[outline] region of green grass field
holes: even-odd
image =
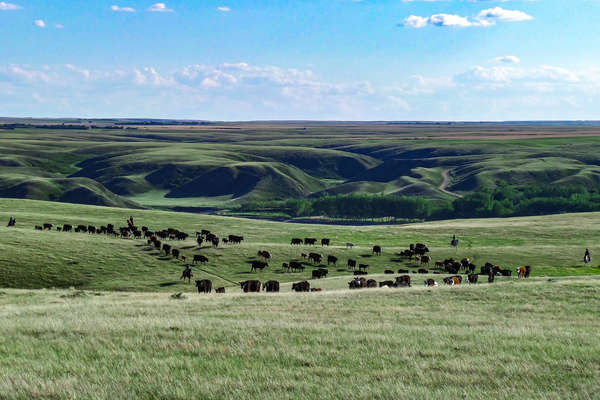
[[[189,294],[185,299],[175,300],[165,293],[119,293],[54,290],[31,291],[7,289],[0,292],[0,398],[6,399],[115,399],[119,398],[174,399],[202,398],[279,399],[595,399],[600,389],[600,302],[600,278],[594,277],[580,278],[542,278],[472,286],[351,291],[345,290],[303,294],[245,295],[241,294],[209,295]]]
[[[185,265],[181,261],[165,256],[147,245],[145,240],[125,239],[90,234],[34,230],[34,226],[47,222],[56,225],[67,223],[101,226],[111,222],[117,227],[125,225],[125,220],[132,214],[138,225],[146,225],[154,230],[173,227],[193,234],[202,229],[208,229],[222,237],[231,234],[243,235],[245,239],[241,245],[220,245],[217,249],[206,246],[199,248],[193,239],[168,242],[189,258],[201,253],[209,258],[208,264],[194,266],[194,278],[212,278],[217,286],[234,286],[239,282],[250,278],[265,281],[271,279],[288,282],[310,278],[313,266],[307,263],[304,273],[285,273],[281,268],[281,263],[302,259],[300,254],[315,251],[325,256],[333,255],[339,258],[338,266],[329,265],[330,277],[351,275],[345,267],[348,257],[369,265],[370,274],[381,274],[387,269],[408,268],[415,271],[419,267],[395,255],[416,241],[426,243],[430,248],[433,261],[441,261],[449,257],[457,259],[468,257],[479,267],[488,262],[513,270],[519,265],[532,265],[534,276],[568,276],[600,274],[598,263],[583,265],[583,251],[589,247],[593,256],[600,253],[600,246],[595,240],[600,234],[600,213],[588,213],[519,218],[447,221],[391,226],[334,226],[310,224],[296,224],[160,211],[121,209],[25,200],[1,199],[0,204],[0,220],[7,221],[12,214],[19,221],[16,228],[0,227],[0,286],[16,288],[67,288],[72,286],[80,289],[134,291],[193,291],[194,287],[178,280]],[[258,250],[269,250],[273,255],[270,265],[264,272],[250,273],[249,261],[255,259]],[[294,237],[331,238],[332,247],[291,246],[289,241]],[[449,244],[454,233],[461,239],[458,250],[452,249]],[[376,244],[384,247],[382,256],[373,256],[371,249]],[[355,243],[352,250],[346,249],[346,242]]]
[[[594,399],[600,389],[600,268],[581,263],[585,246],[597,255],[600,213],[572,214],[525,218],[447,221],[399,226],[334,226],[284,223],[161,211],[100,207],[29,200],[0,199],[0,222],[16,216],[17,228],[0,228],[0,399],[240,398],[295,399],[387,398],[426,399]],[[413,288],[347,290],[351,272],[330,266],[330,277],[309,282],[323,291],[315,293],[293,293],[290,283],[309,278],[312,266],[303,273],[283,273],[280,264],[314,248],[289,246],[291,237],[330,237],[334,246],[315,251],[338,256],[343,264],[349,256],[371,265],[368,277],[382,282],[397,275],[383,275],[384,268],[417,268],[394,255],[414,241],[428,243],[433,259],[469,256],[479,267],[487,260],[508,268],[530,263],[534,275],[528,280],[504,277],[489,285],[484,278],[476,285],[423,287],[425,277],[440,281],[445,275],[412,274]],[[211,261],[194,269],[194,278],[213,279],[213,287],[226,286],[226,295],[196,293],[194,285],[178,281],[184,263],[157,253],[143,241],[77,233],[33,230],[41,223],[65,224],[122,225],[131,214],[138,224],[156,228],[176,227],[191,233],[204,228],[222,235],[233,233],[246,237],[242,245],[199,249],[193,241],[169,242],[188,256],[204,253]],[[243,294],[236,282],[247,279],[276,279],[283,283],[279,294]],[[251,273],[248,263],[259,249],[269,249],[275,257],[265,272]],[[457,252],[450,248],[449,241],[455,232],[462,241]],[[383,256],[370,256],[373,243],[383,246]],[[344,249],[347,240],[356,244],[353,250]],[[171,298],[175,292],[183,292],[182,298]]]

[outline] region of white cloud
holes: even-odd
[[[156,3],[154,4],[148,8],[148,11],[155,12],[173,12],[173,10],[167,7],[165,3]]]
[[[518,22],[532,20],[533,17],[521,11],[515,10],[505,10],[500,7],[496,7],[480,11],[474,19],[469,20],[469,18],[454,14],[446,14],[444,13],[436,14],[426,17],[411,15],[403,20],[402,26],[414,28],[423,28],[427,26],[444,27],[487,27],[495,25],[498,21],[507,22]]]
[[[117,5],[113,5],[109,8],[113,11],[116,12],[123,12],[132,13],[137,11],[134,8],[130,7],[122,7]]]
[[[12,11],[16,10],[21,9],[21,7],[15,4],[4,2],[0,2],[0,11]]]
[[[36,20],[35,19],[34,23],[37,27],[44,28],[46,27],[46,24],[44,20],[40,19]]]
[[[217,10],[223,12],[227,12],[231,11],[230,7],[224,6],[221,6],[217,7]]]
[[[492,24],[497,21],[514,22],[518,22],[531,20],[534,18],[524,12],[517,10],[507,10],[500,7],[495,7],[490,9],[482,10],[477,16],[477,20],[483,22],[487,22]]]
[[[518,57],[509,55],[508,56],[504,56],[496,57],[493,61],[502,63],[511,64],[516,64],[520,63],[520,59]]]

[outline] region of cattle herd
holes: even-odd
[[[185,262],[189,259],[179,249],[174,247],[171,241],[186,241],[191,235],[174,228],[151,230],[145,226],[138,228],[131,217],[127,220],[128,226],[116,229],[113,224],[98,227],[91,225],[78,225],[64,224],[55,228],[59,232],[77,232],[98,235],[108,235],[121,238],[146,239],[147,245],[156,249],[165,255]],[[435,268],[431,274],[451,274],[440,281],[447,285],[460,285],[463,280],[461,270],[466,275],[468,284],[476,284],[480,275],[487,276],[489,283],[493,283],[496,276],[512,276],[512,271],[487,262],[477,273],[476,267],[468,257],[458,260],[450,258],[435,262]],[[398,268],[397,273],[401,275],[392,280],[377,281],[373,279],[366,279],[360,275],[368,275],[369,264],[360,263],[349,257],[345,264],[346,269],[353,272],[354,277],[348,284],[349,289],[385,287],[392,288],[411,287],[410,270]],[[339,258],[333,255],[324,256],[318,252],[302,252],[299,256],[307,262],[291,260],[282,264],[282,272],[303,272],[307,263],[314,267],[311,271],[311,278],[315,280],[327,277],[329,270],[322,265],[325,259],[328,266],[338,266]],[[411,273],[430,274],[429,269],[432,261],[428,245],[421,243],[417,243],[394,255],[417,263],[421,268]],[[195,233],[195,240],[199,247],[204,244],[216,248],[220,245],[234,245],[243,243],[244,236],[231,234],[221,238],[208,230],[202,230]],[[244,293],[255,292],[280,292],[280,282],[273,280],[263,282],[256,280],[247,280],[239,283],[241,289]],[[254,260],[250,261],[250,273],[259,272],[269,267],[269,261],[274,257],[269,250],[259,250]],[[313,287],[308,280],[291,284],[294,292],[316,292],[322,289]],[[318,238],[291,238],[290,246],[317,246]],[[207,279],[194,281],[199,293],[211,293],[213,289],[212,281]],[[528,278],[531,273],[531,266],[520,266],[515,271],[519,278]],[[187,263],[180,279],[190,282],[193,276],[191,265]],[[208,257],[195,253],[191,259],[192,264],[205,263],[209,261]],[[48,223],[34,226],[36,230],[52,230],[55,225]],[[373,245],[371,255],[382,256],[382,246]],[[328,247],[332,244],[330,238],[321,238],[320,242],[321,248]],[[425,286],[438,286],[436,279],[428,278],[423,281]],[[215,288],[216,293],[225,293],[225,287]],[[355,245],[347,241],[345,249],[352,249]],[[385,274],[394,274],[394,269],[385,269]]]

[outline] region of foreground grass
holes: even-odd
[[[98,399],[135,398],[207,398],[328,399],[340,398],[481,399],[596,399],[600,384],[600,302],[600,278],[542,279],[534,280],[475,286],[373,290],[359,292],[339,291],[305,294],[284,293],[273,295],[189,295],[185,300],[173,300],[165,293],[82,293],[66,290],[3,290],[0,301],[0,398],[75,398]]]

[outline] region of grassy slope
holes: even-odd
[[[4,156],[0,156],[0,195],[41,199],[83,201],[87,196],[76,195],[63,199],[62,194],[70,188],[82,186],[82,182],[73,180],[73,176],[95,179],[99,186],[85,192],[88,197],[96,196],[102,199],[101,205],[128,206],[122,198],[108,196],[103,189],[154,206],[173,206],[174,201],[164,194],[188,196],[175,201],[176,205],[214,206],[215,201],[203,193],[209,185],[212,169],[229,168],[234,176],[254,165],[242,182],[221,174],[218,179],[225,188],[217,192],[219,204],[226,196],[233,202],[303,196],[311,192],[348,193],[382,193],[417,194],[435,198],[448,198],[448,194],[439,190],[442,171],[448,171],[452,180],[447,190],[464,194],[482,185],[493,185],[498,178],[517,184],[564,184],[575,183],[597,186],[600,182],[600,159],[594,150],[600,143],[599,136],[562,138],[551,135],[583,134],[598,135],[598,128],[576,127],[449,125],[432,126],[311,124],[306,129],[288,124],[245,125],[204,127],[196,130],[184,127],[160,127],[137,131],[110,131],[105,130],[71,131],[24,129],[2,132],[0,147]],[[232,195],[241,187],[246,189],[232,200]],[[549,137],[536,138],[539,133]]]
[[[147,225],[152,229],[175,227],[191,233],[201,229],[208,229],[222,236],[232,233],[243,235],[246,239],[242,245],[199,249],[193,241],[170,242],[185,255],[205,254],[211,261],[202,267],[195,267],[195,278],[210,278],[218,285],[230,286],[247,278],[274,279],[286,282],[309,278],[312,266],[303,273],[282,273],[280,263],[300,258],[300,253],[316,250],[309,247],[289,246],[291,237],[331,237],[332,248],[315,248],[320,253],[340,257],[341,268],[349,257],[371,265],[371,273],[383,273],[384,269],[413,268],[405,261],[399,261],[394,253],[406,248],[409,243],[422,242],[428,243],[434,262],[449,257],[469,257],[478,267],[488,261],[512,269],[518,265],[533,265],[534,276],[556,276],[600,274],[600,267],[585,267],[582,262],[584,248],[589,247],[593,256],[600,253],[600,246],[594,240],[600,233],[600,213],[575,214],[522,218],[448,221],[400,226],[367,226],[353,227],[293,224],[146,210],[131,210],[23,200],[1,199],[0,204],[0,221],[7,221],[10,215],[16,216],[18,228],[0,227],[0,287],[30,288],[74,286],[78,288],[106,290],[157,291],[193,290],[193,286],[178,281],[183,266],[181,262],[161,255],[140,240],[111,238],[102,236],[51,231],[34,231],[33,226],[44,222],[100,225],[110,223],[120,227],[131,214],[139,225]],[[260,249],[268,249],[274,254],[269,268],[261,273],[250,273],[248,263]],[[462,241],[458,251],[451,250],[448,243],[455,232]],[[383,246],[383,256],[371,257],[371,247],[374,243]],[[330,266],[330,276],[348,276],[347,270]],[[344,248],[349,240],[356,245],[352,251]]]
[[[0,296],[0,392],[1,398],[77,398],[100,399],[133,398],[345,399],[352,398],[449,399],[596,399],[600,380],[600,344],[597,333],[600,328],[600,278],[554,280],[534,279],[524,281],[469,287],[416,288],[404,290],[337,291],[314,294],[241,295],[190,295],[186,300],[172,300],[165,294],[101,293],[78,296],[78,292],[5,290]]]

